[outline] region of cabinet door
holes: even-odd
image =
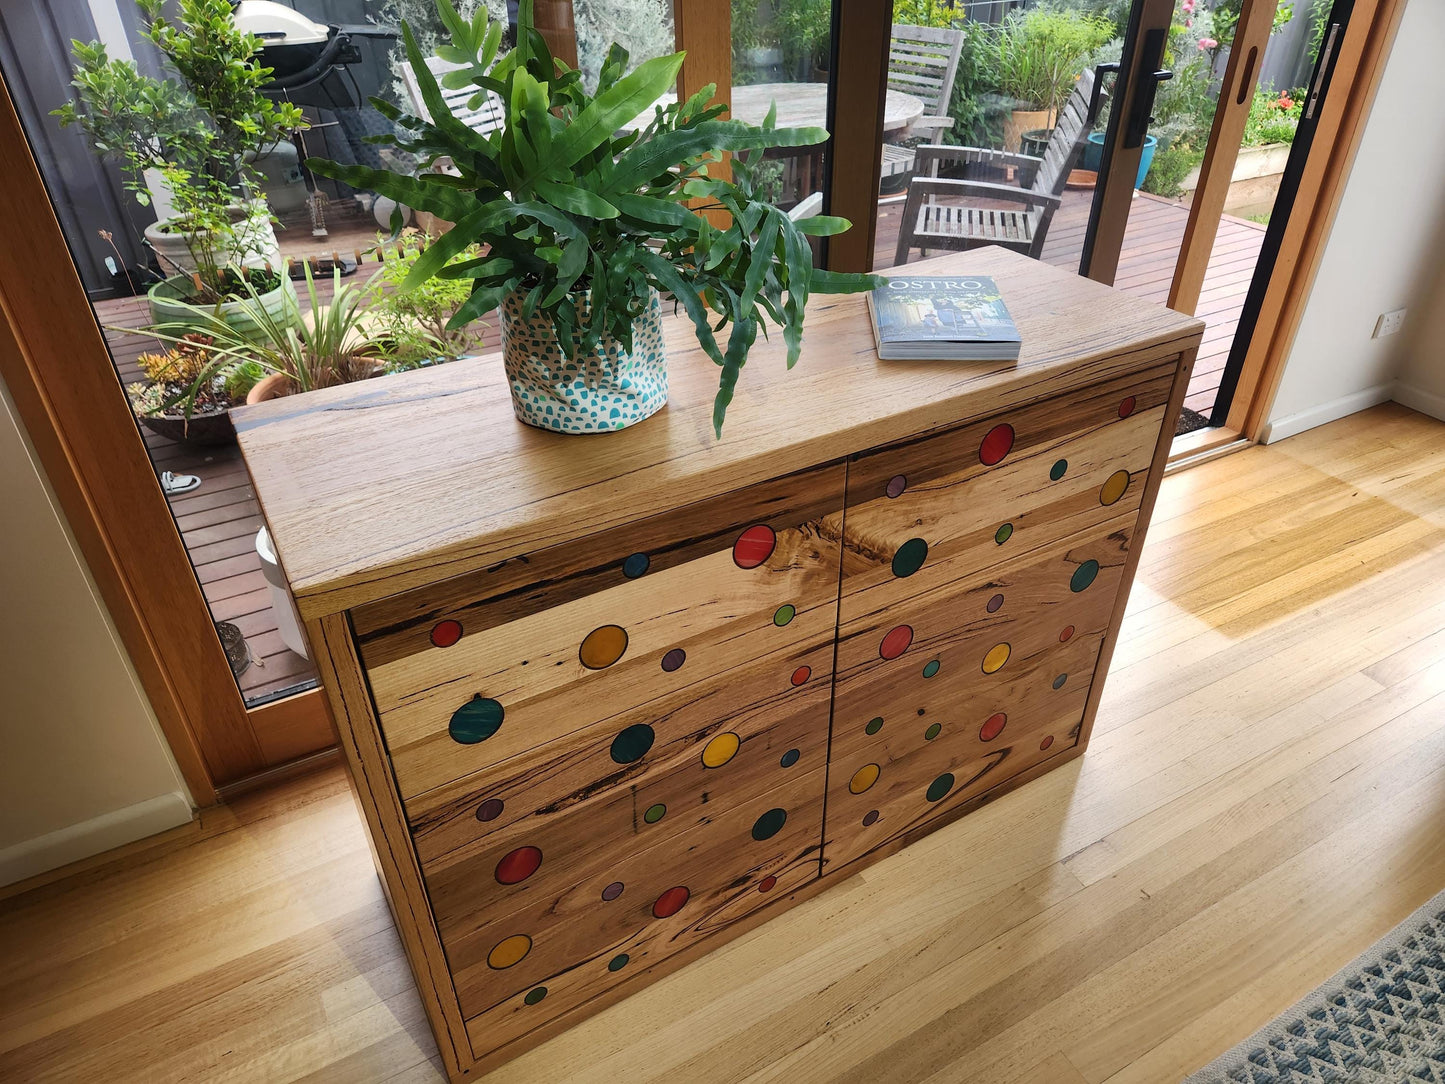
[[[661,516],[567,549],[546,549],[490,573],[445,583],[352,613],[353,626],[458,1000],[479,1057],[626,985],[818,877],[841,541],[821,530],[821,520],[842,508],[845,465],[838,463]]]
[[[919,835],[922,826],[1075,744],[1119,588],[1141,498],[1161,427],[1175,366],[1173,362],[941,434],[869,452],[850,463],[845,517],[839,641],[824,855],[825,873],[842,867],[872,850]]]

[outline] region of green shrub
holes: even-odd
[[[1203,149],[1188,140],[1177,140],[1167,145],[1161,142],[1157,148],[1152,164],[1142,186],[1143,191],[1168,198],[1177,198],[1183,193],[1182,183],[1191,171],[1203,160]]]
[[[1021,12],[1011,12],[993,33],[999,90],[1035,108],[1058,112],[1090,55],[1113,36],[1113,24],[1105,17],[1086,12],[1049,6],[1040,6]]]
[[[1302,114],[1305,92],[1301,90],[1292,92],[1277,92],[1259,87],[1255,93],[1246,122],[1241,146],[1258,146],[1268,144],[1291,144]]]

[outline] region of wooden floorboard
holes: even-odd
[[[509,1084],[630,1081],[963,1082],[975,1084],[1155,1084],[1177,1081],[1286,1009],[1445,886],[1445,471],[1445,425],[1389,404],[1272,445],[1254,448],[1165,478],[1087,755],[883,861],[507,1065],[488,1078]],[[438,1082],[437,1061],[343,776],[333,769],[205,813],[196,832],[0,904],[0,1080]]]

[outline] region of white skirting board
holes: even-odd
[[[1298,413],[1271,420],[1264,427],[1261,434],[1261,443],[1271,443],[1286,438],[1390,400],[1395,397],[1395,382],[1372,387],[1335,399]]]
[[[194,814],[189,799],[179,791],[161,795],[0,850],[0,886],[8,885],[189,822]]]
[[[1402,405],[1445,422],[1445,396],[1435,394],[1402,382],[1397,382],[1394,390],[1393,399]]]

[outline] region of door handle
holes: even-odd
[[[1173,72],[1160,66],[1166,41],[1166,32],[1161,27],[1147,31],[1139,64],[1141,75],[1140,84],[1134,95],[1125,131],[1123,148],[1134,148],[1142,145],[1147,132],[1156,95],[1159,84],[1173,78]]]
[[[1100,101],[1103,96],[1103,76],[1109,73],[1119,73],[1121,66],[1119,62],[1108,62],[1097,65],[1094,70],[1094,82],[1087,113],[1086,124],[1091,127],[1097,118]]]

